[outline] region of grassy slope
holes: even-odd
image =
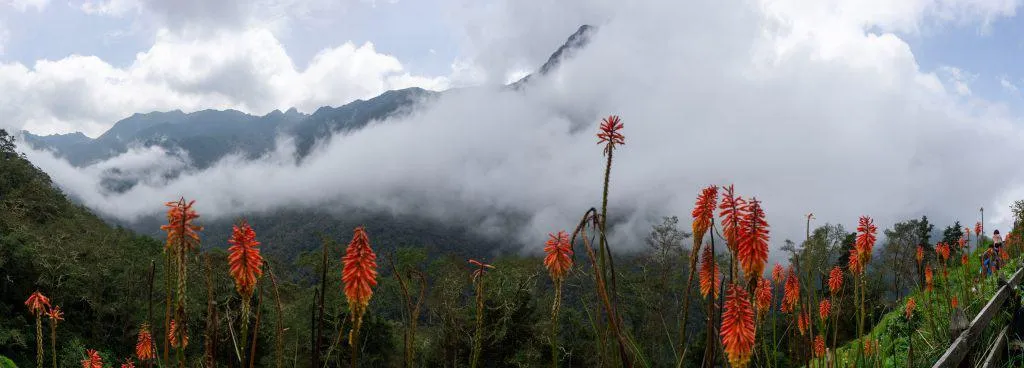
[[[950,322],[954,312],[949,301],[953,295],[958,295],[959,305],[968,321],[974,317],[995,293],[997,289],[997,277],[979,278],[981,251],[975,251],[971,255],[965,270],[958,257],[951,257],[948,283],[941,276],[941,271],[935,271],[934,290],[930,292],[916,290],[907,298],[914,298],[917,303],[913,317],[909,321],[905,316],[906,298],[899,304],[900,308],[889,312],[868,332],[868,336],[879,341],[882,361],[867,360],[871,366],[892,367],[908,367],[908,350],[912,342],[914,350],[912,366],[929,367],[942,355],[952,339],[949,332]],[[859,341],[855,340],[837,348],[837,356],[841,366],[848,366],[856,357]],[[999,272],[1000,277],[1007,279],[1021,266],[1019,257],[1009,261]],[[979,346],[987,346],[998,331],[991,327],[985,331]],[[989,326],[999,326],[1010,317],[1006,312],[997,315]],[[912,341],[908,337],[909,331],[914,331]],[[966,289],[962,288],[965,284],[960,277],[966,277]]]

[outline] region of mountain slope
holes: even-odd
[[[418,103],[426,103],[444,93],[415,88],[388,91],[368,100],[357,100],[338,107],[323,106],[311,115],[302,114],[293,108],[283,113],[277,110],[263,116],[256,116],[233,110],[208,110],[186,113],[179,110],[132,115],[115,123],[108,131],[95,139],[91,139],[80,133],[60,135],[40,136],[24,132],[25,142],[37,149],[49,149],[76,166],[85,166],[126,152],[133,147],[159,146],[169,151],[185,152],[191,160],[191,168],[204,169],[229,154],[240,153],[249,158],[254,158],[273,149],[276,137],[286,135],[296,138],[298,159],[304,158],[317,143],[336,134],[360,129],[375,121],[379,121],[408,112]],[[560,46],[539,69],[538,75],[545,75],[556,69],[562,61],[573,56],[576,51],[587,44],[595,28],[584,24]],[[532,74],[508,86],[518,90],[528,85]]]

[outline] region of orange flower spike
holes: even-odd
[[[57,323],[64,321],[64,314],[59,306],[54,305],[53,307],[48,310],[46,314],[48,318]]]
[[[49,299],[40,292],[35,290],[30,296],[24,303],[28,308],[30,313],[37,316],[45,315],[47,311],[50,307],[50,303]]]
[[[958,299],[955,295],[951,297],[951,307],[952,309],[956,309],[958,306]]]
[[[785,273],[784,268],[780,264],[776,263],[773,269],[772,274],[772,281],[776,284],[780,284],[784,281]]]
[[[819,335],[815,337],[813,345],[814,351],[815,356],[819,358],[825,356],[825,343],[824,339],[822,335]]]
[[[823,299],[819,305],[819,316],[821,320],[825,320],[829,317],[831,309],[831,303],[829,299]]]
[[[202,230],[202,227],[191,223],[199,216],[192,207],[195,201],[185,202],[184,197],[177,201],[172,201],[165,204],[169,208],[167,212],[167,218],[168,224],[161,226],[161,230],[167,231],[166,246],[168,248],[180,244],[186,250],[191,250],[199,245],[199,237],[197,232]]]
[[[949,259],[950,255],[950,247],[946,244],[941,242],[935,246],[936,253],[940,255],[943,262],[944,263]]]
[[[924,249],[922,246],[918,245],[916,250],[916,254],[915,256],[916,262],[920,265],[923,261],[924,253]]]
[[[959,239],[958,240],[958,244],[961,249],[965,248],[966,245],[968,241],[965,236],[963,236]]]
[[[129,358],[126,358],[125,362],[121,364],[120,368],[135,368],[134,362]]]
[[[624,145],[624,137],[620,132],[623,128],[623,124],[619,116],[615,115],[611,115],[603,119],[599,129],[597,136],[599,139],[598,144],[605,143],[604,154],[607,155],[614,149],[616,145]]]
[[[746,202],[742,197],[735,196],[733,184],[724,188],[724,194],[719,206],[720,211],[718,215],[722,217],[722,227],[723,235],[730,250],[735,253],[740,239],[740,224],[744,216],[744,212],[747,207]]]
[[[750,360],[753,350],[756,333],[756,326],[753,319],[754,312],[749,300],[749,293],[738,285],[732,284],[728,289],[722,318],[720,335],[731,366],[739,368],[746,367]]]
[[[798,316],[798,328],[801,335],[805,335],[809,326],[809,316],[805,311],[801,311]]]
[[[1009,255],[1005,247],[1002,247],[1000,250],[999,254],[1003,261],[1008,261],[1009,259]]]
[[[136,347],[136,357],[142,361],[154,359],[155,355],[153,349],[153,342],[151,333],[150,333],[148,324],[143,324],[140,329],[138,336]]]
[[[81,363],[83,368],[103,368],[103,364],[102,359],[96,350],[88,349],[86,352],[86,359],[82,360]]]
[[[932,291],[933,289],[933,271],[931,267],[927,267],[925,270],[926,290],[927,291]]]
[[[961,263],[963,266],[967,266],[969,262],[969,259],[967,255],[965,254],[964,253],[961,257]]]
[[[863,270],[863,266],[860,260],[859,252],[856,247],[849,249],[848,268],[853,275],[857,275],[861,274]]]
[[[710,248],[704,248],[701,260],[701,268],[699,272],[700,282],[700,290],[703,296],[706,296],[713,291],[713,298],[716,299],[718,298],[721,281],[721,275],[719,268],[712,255]]]
[[[983,225],[981,222],[977,222],[975,226],[975,235],[980,237],[984,230]]]
[[[228,258],[229,272],[235,283],[236,289],[243,298],[248,299],[253,295],[258,279],[262,274],[263,258],[258,247],[261,243],[256,240],[256,234],[250,225],[244,219],[240,224],[233,226],[232,236],[229,240],[230,245]]]
[[[907,319],[910,319],[916,307],[916,302],[914,298],[913,297],[909,297],[906,302],[905,311],[905,315]]]
[[[183,327],[179,325],[176,321],[172,319],[170,324],[170,328],[168,332],[168,338],[170,342],[171,347],[176,348],[180,346],[183,348],[188,346],[189,340],[187,333],[187,327]],[[182,327],[180,342],[178,338],[179,333],[178,329]]]
[[[372,288],[377,285],[377,272],[376,255],[371,248],[368,237],[364,227],[360,226],[355,229],[353,237],[346,250],[343,260],[343,268],[342,281],[344,285],[344,292],[350,306],[361,314],[366,307],[373,293]]]
[[[874,355],[878,347],[878,342],[874,340],[869,337],[865,337],[864,342],[864,353],[869,356]]]
[[[765,214],[761,207],[760,202],[755,198],[748,203],[743,219],[741,220],[740,239],[738,246],[737,258],[744,272],[748,279],[760,278],[768,257],[768,248],[769,234],[768,225],[765,219]]]
[[[546,255],[544,259],[544,265],[548,270],[553,280],[558,281],[563,280],[573,263],[572,257],[573,253],[568,234],[564,231],[560,231],[556,234],[549,234],[549,238],[544,249]]]
[[[843,274],[842,270],[839,266],[835,266],[830,272],[828,283],[830,291],[833,295],[839,292],[843,282]]]
[[[692,231],[693,229],[693,242],[694,246],[699,248],[702,243],[703,237],[711,226],[714,216],[714,211],[717,205],[718,187],[712,185],[703,189],[696,199],[695,206],[691,214],[693,218]]]
[[[855,245],[861,262],[863,267],[871,259],[873,247],[875,245],[876,239],[877,228],[870,217],[866,216],[862,216],[859,221]]]
[[[762,315],[770,309],[772,305],[772,296],[773,298],[771,282],[768,278],[761,278],[759,281],[755,290],[755,302],[759,315]]]
[[[794,310],[799,301],[800,293],[799,287],[800,289],[799,281],[791,267],[787,272],[788,276],[784,287],[783,312],[790,312]]]

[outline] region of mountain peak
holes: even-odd
[[[585,24],[582,25],[572,34],[568,38],[549,58],[540,68],[537,72],[541,75],[546,75],[552,70],[559,66],[562,61],[573,56],[575,52],[587,45],[596,27]],[[534,74],[530,74],[517,81],[510,85],[513,88],[518,89],[532,78]]]

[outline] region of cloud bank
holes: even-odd
[[[206,170],[188,172],[173,180],[149,180],[122,194],[102,193],[95,175],[102,167],[74,168],[44,152],[27,151],[28,157],[92,209],[127,220],[159,211],[162,201],[183,195],[199,200],[201,212],[212,217],[284,207],[352,205],[433,216],[442,219],[477,218],[482,226],[504,226],[488,213],[523,214],[528,221],[510,226],[531,249],[539,248],[546,233],[571,227],[586,208],[599,205],[603,160],[594,136],[599,118],[613,113],[623,117],[627,145],[616,151],[611,183],[611,213],[623,222],[615,235],[620,244],[637,244],[651,222],[664,214],[687,217],[699,188],[709,184],[735,184],[738,194],[763,201],[776,249],[785,238],[802,239],[804,214],[814,212],[819,222],[843,223],[851,228],[859,215],[872,215],[881,226],[926,213],[940,227],[957,219],[972,224],[979,205],[988,209],[989,228],[1007,228],[1009,201],[1024,196],[1020,175],[1011,169],[1021,153],[1022,127],[1006,109],[969,94],[969,72],[921,71],[908,44],[891,31],[913,31],[928,23],[986,24],[999,17],[1014,15],[1015,1],[931,1],[895,2],[763,0],[757,1],[696,0],[671,5],[660,1],[570,1],[551,7],[533,0],[501,2],[476,14],[481,24],[494,24],[493,34],[474,40],[476,60],[535,59],[536,50],[519,46],[558,43],[575,28],[555,16],[561,11],[601,26],[589,45],[547,78],[538,78],[523,92],[487,87],[449,91],[433,103],[420,105],[412,114],[329,139],[301,164],[295,164],[293,146],[282,136],[276,151],[255,162],[231,156]],[[212,60],[206,74],[188,73],[191,63],[149,64],[138,80],[160,80],[165,89],[205,91],[203,96],[262,106],[269,101],[318,101],[316,91],[339,83],[252,73],[262,78],[229,78],[230,73],[248,73],[251,60],[266,60],[265,65],[287,65],[284,54],[246,49],[240,65]],[[259,79],[260,86],[307,83],[305,98],[242,96],[239,80]],[[136,150],[114,160],[134,161],[136,167],[164,167],[160,152]],[[128,103],[135,108],[195,103],[199,95]],[[508,72],[508,65],[477,64],[493,76]],[[568,31],[554,36],[541,31],[566,27]],[[79,101],[83,111],[97,101]],[[114,93],[122,89],[96,81]],[[193,60],[210,57],[193,51]],[[327,90],[322,95],[338,96],[339,91]]]

